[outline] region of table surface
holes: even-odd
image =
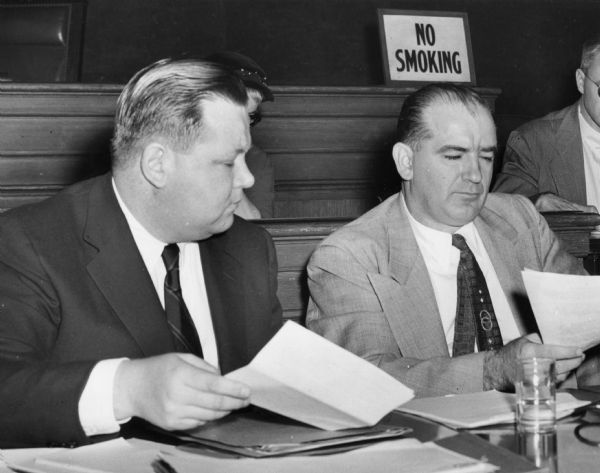
[[[393,422],[413,429],[412,436],[423,442],[433,441],[441,446],[475,458],[482,459],[500,467],[499,473],[522,473],[548,471],[547,469],[539,470],[531,463],[518,454],[518,443],[514,425],[502,425],[466,431],[457,431],[434,422],[412,415],[393,411],[387,419],[393,418]],[[587,473],[600,471],[600,447],[590,446],[578,440],[574,433],[576,426],[582,422],[583,413],[577,413],[558,422],[556,436],[558,473]],[[600,399],[600,387],[584,390],[568,390],[577,397],[591,401]],[[155,438],[156,432],[148,432],[148,440],[165,442],[165,438]],[[600,422],[600,414],[592,420]],[[0,467],[0,472],[8,471]]]

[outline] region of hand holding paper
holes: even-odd
[[[386,414],[413,397],[413,391],[377,367],[320,336],[292,322],[287,322],[247,366],[230,373],[225,377],[242,382],[251,388],[251,403],[277,413],[326,430],[334,430],[374,425]]]

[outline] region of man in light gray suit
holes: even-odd
[[[585,359],[579,348],[541,345],[520,272],[523,268],[564,273],[585,274],[579,262],[562,249],[558,240],[529,200],[521,196],[488,193],[497,144],[494,122],[485,102],[473,90],[449,84],[432,84],[413,93],[404,103],[398,123],[398,141],[392,149],[395,165],[404,182],[402,191],[327,238],[314,253],[308,265],[309,287],[311,294],[307,318],[309,328],[379,366],[413,389],[418,397],[493,389],[508,390],[514,386],[518,358],[527,356],[556,358],[558,378],[564,381]],[[462,304],[465,285],[458,283],[457,268],[463,264],[462,251],[453,246],[454,233],[461,235],[474,256],[482,275],[488,300],[493,306],[467,312]],[[464,351],[464,326],[465,320],[474,320]]]
[[[565,108],[524,124],[510,134],[503,159],[502,168],[495,181],[493,192],[517,193],[530,197],[539,211],[572,210],[595,212],[600,206],[600,35],[583,43],[580,67],[575,71],[576,86],[581,95],[578,101]]]

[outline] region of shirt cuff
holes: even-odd
[[[120,424],[127,422],[130,418],[121,420],[117,420],[114,415],[113,396],[115,375],[121,362],[128,358],[121,358],[119,359],[113,359],[103,360],[97,363],[92,370],[79,401],[78,407],[79,419],[84,432],[88,436],[114,433],[120,431]]]

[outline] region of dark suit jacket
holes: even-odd
[[[39,204],[17,208],[0,216],[0,442],[2,446],[89,442],[81,428],[78,416],[78,402],[91,370],[98,360],[119,357],[141,358],[166,353],[174,350],[163,309],[112,189],[110,174],[77,184]],[[237,217],[232,227],[224,233],[199,242],[203,267],[222,371],[227,372],[246,364],[278,329],[281,323],[281,309],[276,294],[277,266],[273,243],[266,231]]]
[[[512,132],[508,139],[501,170],[496,179],[493,188],[494,192],[517,193],[530,197],[546,192],[550,192],[573,202],[587,205],[585,176],[582,143],[578,115],[578,101],[575,104],[525,124]]]

